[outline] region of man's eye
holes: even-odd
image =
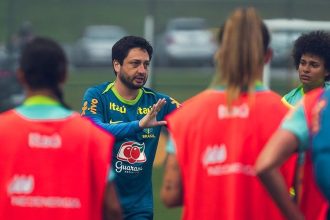
[[[135,67],[139,66],[140,64],[140,62],[132,62],[131,64]]]

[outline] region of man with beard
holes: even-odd
[[[120,200],[123,210],[125,220],[133,219],[146,220],[153,219],[153,201],[152,192],[151,173],[162,125],[167,125],[163,118],[178,107],[179,103],[167,95],[161,94],[150,89],[144,87],[148,76],[148,69],[154,48],[143,38],[135,36],[126,36],[119,40],[112,48],[112,63],[116,78],[114,82],[106,82],[88,89],[85,94],[83,100],[82,115],[90,118],[96,123],[114,135],[116,139],[112,161],[113,171],[111,174],[115,174],[115,182]]]

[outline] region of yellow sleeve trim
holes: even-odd
[[[292,105],[288,102],[287,101],[284,96],[281,100],[284,105],[290,109],[291,109],[295,106]]]

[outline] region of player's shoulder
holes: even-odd
[[[166,94],[153,90],[152,89],[143,87],[142,89],[145,96],[147,96],[147,98],[154,101],[155,102],[160,99],[164,98],[167,102],[166,106],[167,105],[172,107],[169,108],[179,108],[181,106],[180,102],[179,102],[174,98]]]
[[[163,98],[168,99],[172,98],[170,96],[164,93],[160,92],[157,91],[149,88],[143,87],[142,90],[145,95],[149,96],[153,96],[157,98],[158,99]]]
[[[209,93],[217,93],[217,91],[208,89],[206,90],[202,91],[193,96],[186,100],[181,104],[178,112],[181,112],[178,114],[180,114],[186,115],[186,113],[193,114],[193,111],[195,114],[199,114],[199,112],[204,112],[203,109],[205,110],[205,107],[209,105],[209,103],[219,97]]]
[[[163,96],[167,96],[166,95],[162,93],[152,89],[151,88],[143,87],[142,90],[145,95],[149,95],[157,97]]]
[[[274,112],[276,116],[276,117],[274,115],[273,119],[276,118],[281,117],[282,118],[287,112],[290,107],[290,104],[285,101],[282,97],[281,95],[274,91],[270,90],[267,90],[261,93],[256,93],[257,96],[256,101],[256,105],[254,105],[254,111],[263,118],[268,117],[265,115],[269,115],[270,112]]]
[[[169,115],[166,120],[167,120],[172,123],[176,123],[180,120],[180,124],[183,125],[183,123],[193,123],[196,119],[197,118],[203,114],[208,114],[207,108],[209,107],[209,103],[213,101],[218,98],[221,98],[217,95],[219,94],[223,94],[223,91],[219,91],[210,89],[207,89],[196,94],[183,102],[180,108],[179,108],[174,112]],[[220,101],[218,99],[216,102]]]
[[[262,102],[277,102],[282,103],[281,98],[282,100],[282,96],[276,92],[272,90],[268,89],[267,90],[261,91],[256,91],[256,93],[255,93],[258,98],[261,99]]]
[[[97,93],[102,94],[110,90],[113,85],[113,83],[109,82],[105,82],[89,87],[86,91],[86,93]]]
[[[206,89],[202,91],[191,97],[185,101],[184,101],[183,105],[192,105],[196,103],[199,105],[202,103],[205,103],[213,100],[214,99],[219,99],[219,96],[224,96],[224,94],[225,94],[223,90],[211,89]]]
[[[15,109],[11,109],[6,111],[5,111],[1,113],[0,114],[0,121],[1,121],[0,125],[3,125],[7,123],[10,124],[13,119],[14,121],[15,116],[16,118]]]
[[[283,100],[284,100],[292,105],[295,105],[302,97],[304,95],[302,91],[302,85],[299,86],[293,89],[283,96]]]

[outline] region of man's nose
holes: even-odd
[[[305,72],[309,72],[310,70],[310,65],[307,64],[303,66],[303,71]]]

